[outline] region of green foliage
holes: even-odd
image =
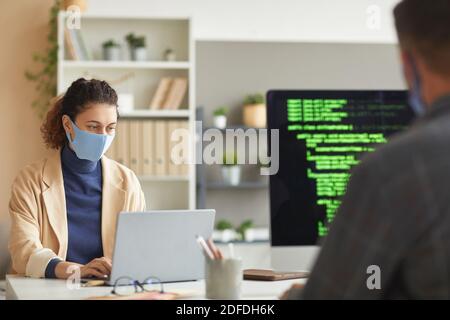
[[[48,46],[42,53],[35,52],[32,56],[33,62],[39,66],[36,71],[25,70],[25,77],[30,81],[35,83],[35,88],[37,95],[32,104],[33,109],[35,109],[39,117],[43,118],[50,106],[51,99],[57,94],[57,65],[58,57],[57,28],[58,14],[61,4],[61,0],[55,0],[54,3],[50,9],[49,18],[49,30],[47,36]]]
[[[112,39],[106,41],[102,44],[103,48],[120,47],[120,45]]]
[[[223,153],[223,160],[222,164],[226,166],[229,165],[229,166],[233,166],[238,164],[237,154],[233,152]]]
[[[233,229],[233,227],[231,223],[227,220],[222,219],[217,222],[216,227],[217,230],[221,231],[229,229]]]
[[[245,237],[245,233],[248,229],[253,227],[253,221],[249,219],[241,223],[241,224],[236,230],[238,234],[239,234],[241,239],[244,239]]]
[[[224,117],[227,113],[228,112],[228,108],[224,106],[222,106],[217,108],[216,108],[213,113],[214,116],[221,116],[223,115]]]
[[[265,103],[265,99],[263,94],[257,93],[255,94],[247,95],[245,99],[244,100],[244,105],[262,104]]]
[[[228,220],[222,219],[217,222],[216,226],[216,230],[222,231],[226,230],[231,229],[235,230],[237,232],[238,240],[244,240],[245,238],[245,231],[253,227],[253,221],[250,219],[244,221],[235,229],[232,224]]]
[[[138,48],[145,47],[146,45],[146,41],[145,36],[135,36],[134,33],[128,33],[125,38],[131,48]]]

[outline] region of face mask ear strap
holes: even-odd
[[[66,116],[68,118],[72,128],[72,131],[75,132],[75,128],[74,127],[76,126],[69,116],[65,114],[64,116]],[[66,134],[69,141],[71,144],[73,141],[73,139],[71,137],[70,131],[66,131]]]
[[[420,75],[418,71],[417,65],[415,60],[411,53],[406,53],[406,59],[407,59],[411,69],[412,82],[411,87],[409,91],[409,103],[415,113],[419,116],[423,115],[426,111],[426,106],[422,96],[422,92],[421,87],[422,86],[421,81]]]
[[[413,79],[413,86],[418,90],[420,89],[421,85],[421,80],[420,75],[418,71],[417,65],[415,60],[411,54],[412,53],[407,53],[406,56],[409,63],[411,67]]]

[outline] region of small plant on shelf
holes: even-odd
[[[176,61],[176,54],[174,50],[170,48],[169,48],[164,51],[164,59],[167,61]]]
[[[120,47],[120,45],[112,39],[110,39],[102,43],[103,48]]]
[[[102,44],[103,52],[103,56],[104,60],[111,61],[117,61],[121,59],[120,55],[121,51],[120,44],[119,44],[112,39],[109,39]]]
[[[125,39],[130,47],[131,48],[139,48],[146,47],[146,41],[144,36],[137,36],[133,33],[128,33],[130,34],[127,34]]]
[[[258,93],[256,94],[251,94],[246,96],[244,100],[244,105],[248,105],[263,104],[265,103],[265,99],[263,94]]]
[[[241,168],[238,164],[238,161],[237,154],[233,152],[234,153],[224,153],[223,157],[222,168],[222,173],[223,179],[225,183],[234,186],[239,185],[241,178]]]
[[[236,229],[231,222],[225,219],[220,219],[217,223],[215,227],[216,233],[214,238],[223,242],[227,242],[236,240],[241,241],[245,240],[246,241],[252,241],[252,235],[248,232],[254,230],[254,225],[253,220],[250,219],[244,220]]]
[[[215,235],[216,233],[215,238],[216,240],[220,240],[222,242],[227,242],[232,241],[236,239],[236,232],[234,229],[233,225],[228,220],[222,219],[217,222],[215,229],[216,229]]]
[[[228,112],[228,108],[223,106],[220,106],[214,110],[213,115],[214,126],[217,128],[221,129],[225,129],[226,127],[227,122],[227,118],[226,116]]]
[[[247,95],[243,102],[243,120],[244,124],[250,127],[260,128],[264,128],[266,125],[266,112],[265,99],[263,94],[258,93],[254,94]]]
[[[253,227],[253,221],[249,219],[241,223],[239,227],[236,230],[240,240],[245,240],[246,238],[245,233],[246,235],[246,231]]]
[[[229,229],[233,229],[233,225],[228,220],[222,219],[217,222],[216,227],[217,230],[221,231]]]
[[[145,61],[147,58],[146,41],[145,36],[137,36],[133,33],[128,33],[125,38],[127,42],[130,49],[130,53],[132,60],[139,61]]]

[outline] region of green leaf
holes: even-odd
[[[228,108],[223,106],[221,106],[214,110],[213,115],[216,116],[226,115],[228,111]]]
[[[49,16],[48,25],[49,29],[47,35],[48,47],[40,53],[32,53],[32,61],[41,67],[35,73],[27,70],[24,73],[25,78],[31,82],[35,82],[36,98],[32,103],[32,108],[36,110],[37,114],[41,118],[45,115],[50,105],[50,100],[56,95],[57,63],[58,48],[57,39],[58,38],[57,27],[58,20],[57,19],[58,13],[61,6],[61,0],[55,0],[49,11]]]
[[[233,227],[231,223],[228,220],[222,219],[223,220],[219,220],[216,225],[216,229],[221,231],[229,229],[233,229]]]

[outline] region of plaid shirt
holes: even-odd
[[[289,298],[318,299],[450,299],[450,95],[438,100],[430,109],[428,113],[414,124],[407,132],[397,135],[387,144],[380,147],[376,152],[366,155],[352,173],[343,201],[331,226],[308,282],[301,292],[293,290]],[[374,272],[367,269],[374,265],[380,268],[380,289],[369,289],[367,283],[373,284]]]

